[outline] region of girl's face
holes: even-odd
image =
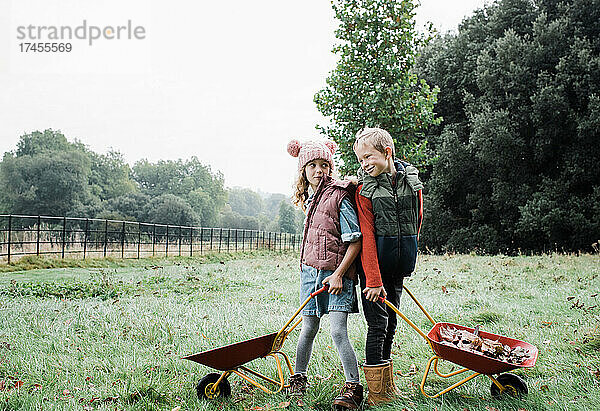
[[[323,176],[324,175],[330,175],[331,171],[330,164],[326,160],[320,159],[316,159],[306,164],[305,169],[305,174],[308,181],[313,190],[315,191]]]

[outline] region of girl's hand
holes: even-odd
[[[328,292],[335,295],[339,294],[342,292],[343,284],[342,276],[338,276],[335,273],[325,278],[322,282],[323,285],[328,284],[329,284],[329,288]]]
[[[383,286],[379,286],[381,287],[366,287],[363,291],[367,300],[373,302],[377,302],[378,298],[379,298],[380,294],[385,298],[387,294]]]

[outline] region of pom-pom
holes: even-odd
[[[298,157],[300,150],[302,146],[300,142],[297,140],[293,139],[288,143],[287,148],[288,153],[293,157]]]
[[[337,143],[331,140],[326,140],[324,143],[330,150],[333,155],[336,151],[338,147]]]

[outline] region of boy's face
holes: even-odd
[[[384,172],[391,172],[390,160],[391,158],[391,148],[386,146],[385,153],[378,151],[371,143],[363,142],[357,145],[354,150],[362,169],[371,176],[375,177]]]
[[[306,178],[313,189],[315,191],[323,176],[324,175],[330,175],[331,171],[330,165],[326,160],[320,159],[316,159],[306,164],[305,170]]]

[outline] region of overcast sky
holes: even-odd
[[[77,138],[96,152],[104,153],[111,149],[121,152],[131,165],[142,158],[152,161],[196,157],[225,175],[225,186],[242,186],[266,192],[290,193],[297,162],[286,153],[286,144],[292,138],[304,139],[318,137],[314,124],[324,122],[313,102],[313,95],[324,86],[327,75],[335,66],[336,58],[330,51],[334,42],[335,20],[328,0],[185,1],[127,0],[0,0],[0,154],[14,149],[21,134],[49,128],[62,131],[71,142]],[[75,29],[86,20],[88,39],[73,39],[71,53],[22,52],[20,43],[36,41],[17,37],[29,26],[68,26]],[[462,19],[485,4],[486,0],[423,0],[417,11],[417,26],[422,27],[430,20],[439,31],[455,30]],[[142,39],[99,39],[89,45],[90,25],[108,29],[109,36],[116,37],[117,26],[126,26],[129,22]],[[127,29],[118,34],[127,38]]]

